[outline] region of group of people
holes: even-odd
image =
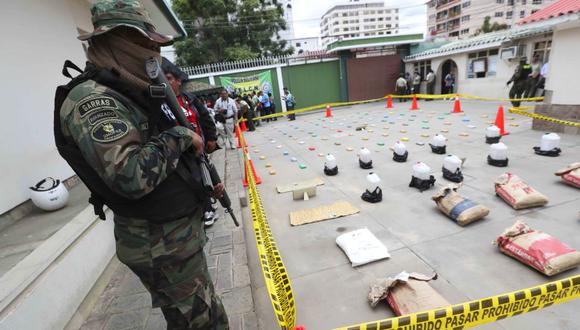
[[[516,68],[513,75],[507,83],[508,86],[512,84],[509,94],[510,99],[529,98],[536,97],[537,91],[539,89],[544,89],[549,66],[548,62],[542,63],[539,55],[535,54],[532,59],[532,63],[527,63],[526,58],[522,58],[519,64]],[[511,102],[515,107],[519,106],[522,102],[516,101]]]
[[[396,81],[395,85],[395,89],[398,95],[402,95],[421,94],[421,84],[423,80],[419,71],[415,71],[412,76],[409,72],[404,73],[400,73],[399,77]],[[432,69],[428,69],[428,72],[425,78],[426,84],[426,94],[435,94],[436,75]],[[451,95],[454,91],[455,85],[455,77],[452,71],[445,75],[444,82],[444,92]],[[400,98],[399,101],[403,102],[407,99]]]
[[[245,119],[245,123],[249,131],[254,131],[256,127],[261,125],[262,120],[256,120],[257,117],[272,115],[276,113],[276,104],[271,92],[255,91],[249,93],[238,95],[235,92],[230,94],[227,89],[222,89],[216,98],[212,95],[201,96],[201,100],[205,105],[214,120],[217,130],[218,143],[221,147],[235,149],[235,123],[240,119]],[[284,94],[281,99],[286,105],[288,111],[294,110],[296,104],[294,97],[288,88],[284,88]],[[277,121],[277,117],[264,119],[263,122]],[[288,115],[290,120],[295,120],[295,114]]]

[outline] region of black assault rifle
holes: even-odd
[[[148,76],[155,85],[150,86],[151,96],[159,98],[164,98],[175,117],[180,125],[195,131],[194,125],[188,121],[183,112],[173,91],[167,81],[159,62],[156,58],[150,58],[146,63],[145,68]],[[212,193],[215,185],[221,183],[221,180],[214,165],[210,162],[206,153],[203,150],[199,157],[195,157],[200,166],[202,183],[204,188],[208,193]],[[227,193],[224,188],[222,196],[218,198],[222,206],[231,217],[235,225],[240,226],[231,207],[231,201]]]

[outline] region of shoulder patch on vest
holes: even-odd
[[[93,125],[104,119],[116,118],[118,117],[115,111],[111,109],[103,109],[101,110],[97,110],[92,113],[88,115],[87,119],[90,125]]]
[[[80,102],[77,106],[77,108],[80,114],[81,118],[85,117],[86,115],[95,110],[104,109],[118,109],[117,103],[113,98],[106,96],[98,96],[94,97],[91,97],[85,100]]]
[[[95,141],[102,143],[108,143],[116,141],[127,135],[129,130],[129,125],[124,121],[117,119],[110,119],[99,122],[91,131],[91,138]]]

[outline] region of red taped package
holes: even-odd
[[[430,286],[428,282],[437,278],[437,273],[430,276],[418,273],[408,273],[404,271],[394,277],[390,277],[378,280],[371,287],[368,297],[370,303],[372,307],[376,306],[381,300],[386,300],[393,311],[398,316],[439,308],[450,305],[437,291]]]
[[[543,206],[548,203],[548,198],[530,186],[520,178],[518,176],[511,173],[504,173],[497,178],[495,182],[495,188],[496,194],[500,197],[516,210],[540,206]]]
[[[580,188],[580,162],[578,162],[569,165],[565,168],[556,172],[555,175],[560,176],[564,182],[568,184],[577,188]]]
[[[532,229],[525,223],[519,220],[511,227],[506,229],[502,235],[497,238],[495,242],[498,246],[501,252],[514,258],[524,263],[549,276],[555,275],[580,265],[580,252],[579,252],[546,233]]]

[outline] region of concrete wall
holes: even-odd
[[[0,30],[5,32],[3,42],[4,46],[0,48],[0,70],[4,78],[0,81],[0,88],[2,99],[2,120],[4,124],[0,134],[0,138],[3,142],[0,147],[0,186],[3,192],[0,198],[0,215],[30,198],[28,187],[45,177],[49,176],[64,179],[74,174],[57,152],[53,140],[53,101],[56,86],[67,82],[66,78],[60,73],[64,60],[69,59],[81,65],[86,61],[82,46],[77,39],[77,23],[83,27],[90,26],[90,21],[85,21],[88,17],[88,4],[83,1],[61,0],[45,1],[24,0],[20,1],[4,1],[0,13]]]
[[[578,85],[571,82],[578,78],[580,65],[580,44],[579,39],[580,31],[580,27],[558,31],[554,31],[551,55],[550,56],[548,77],[546,84],[546,89],[553,91],[551,102],[552,104],[571,105],[576,105],[580,104],[580,95],[578,92]]]
[[[341,99],[340,92],[340,86],[339,61],[326,62],[283,67],[282,69],[284,84],[295,97],[297,102],[296,109],[306,107],[323,103],[339,101]],[[316,85],[316,89],[311,87]]]

